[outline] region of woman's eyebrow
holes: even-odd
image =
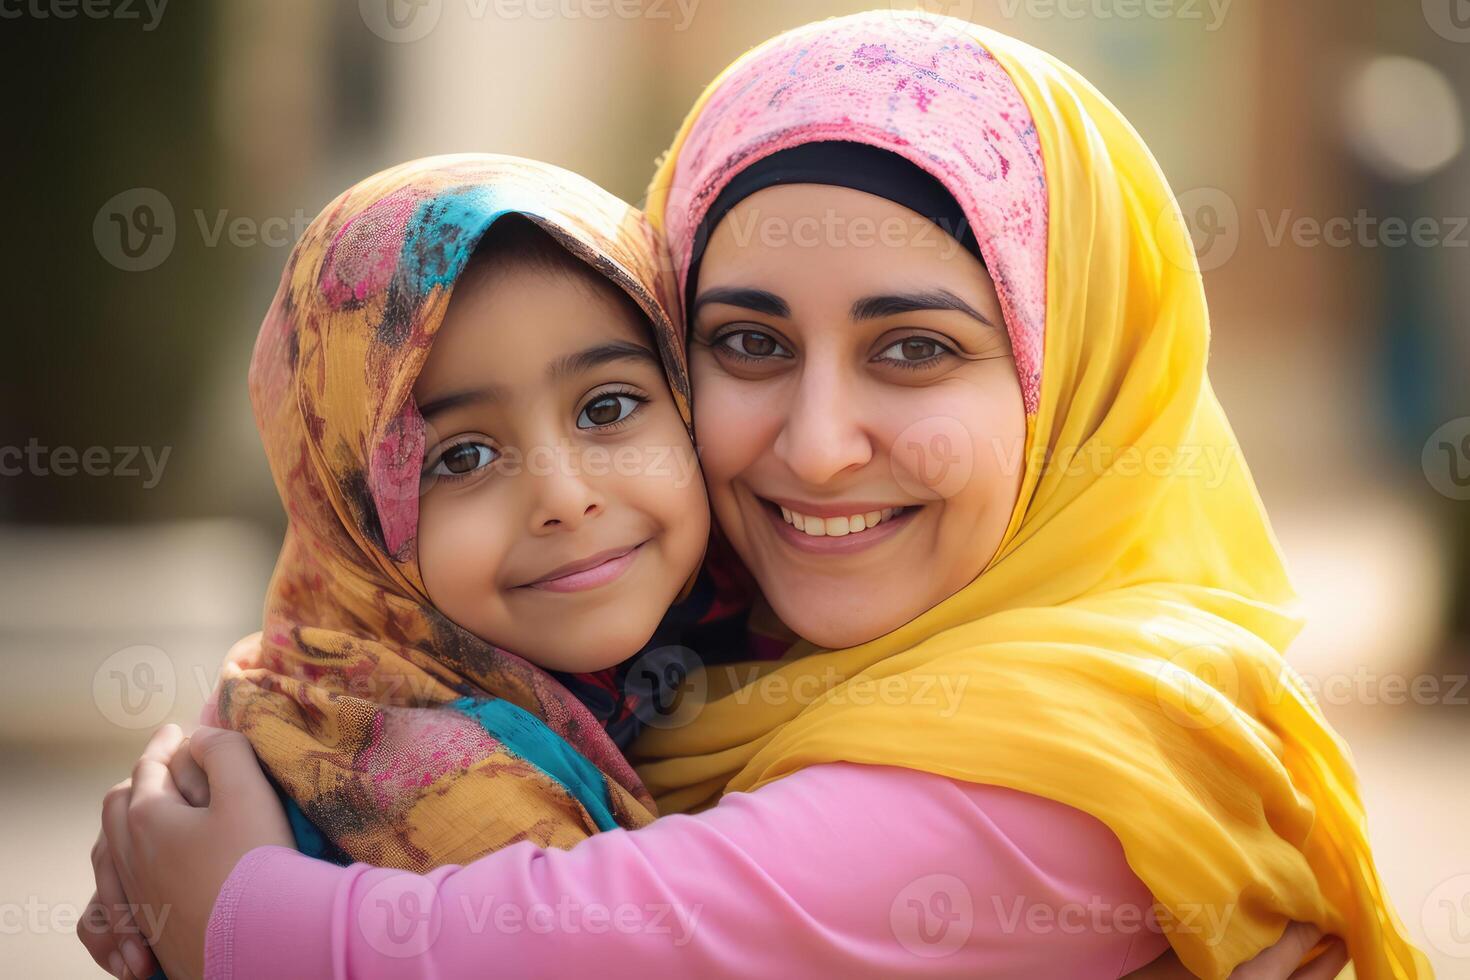
[[[634,343],[622,341],[613,341],[558,358],[547,368],[548,380],[557,380],[573,375],[582,373],[604,364],[622,360],[632,360],[650,363],[656,367],[661,367],[658,357],[647,347]]]
[[[790,314],[789,306],[778,296],[766,290],[744,287],[716,287],[706,291],[697,298],[690,311],[688,318],[692,321],[703,306],[709,303],[717,303],[734,306],[775,317],[788,318]]]
[[[851,315],[854,320],[866,320],[913,312],[936,310],[960,312],[988,326],[998,329],[997,325],[956,295],[944,289],[909,293],[876,295],[863,298],[854,303],[851,309]]]

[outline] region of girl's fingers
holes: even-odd
[[[112,858],[114,866],[120,873],[121,869],[117,864],[118,859],[130,851],[130,838],[127,826],[127,814],[131,791],[131,780],[126,780],[111,788],[104,796],[102,814],[102,826],[107,850]]]
[[[193,757],[191,749],[191,739],[185,738],[174,753],[168,763],[169,772],[180,793],[192,807],[208,807],[210,798],[210,791],[208,777]]]
[[[131,806],[155,802],[161,798],[181,803],[185,802],[174,783],[167,764],[185,738],[178,725],[168,724],[159,729],[149,741],[133,770]]]
[[[140,980],[146,980],[159,970],[159,966],[150,949],[138,936],[124,938],[121,944],[121,952],[129,973]]]
[[[136,930],[126,893],[104,837],[95,849],[94,874],[96,889],[94,900],[101,908],[106,930],[113,938],[114,943],[122,935]]]
[[[109,961],[111,955],[117,951],[116,938],[110,928],[110,922],[96,892],[94,894],[83,915],[78,921],[77,936],[95,962],[104,969],[113,972]]]
[[[274,793],[264,775],[248,738],[235,730],[200,727],[189,740],[189,750],[206,775],[212,800],[220,800],[227,797],[235,804],[247,806],[259,796],[267,797],[275,804]]]
[[[1345,943],[1339,938],[1333,937],[1323,953],[1311,962],[1291,975],[1290,980],[1334,980],[1348,963],[1348,953]]]

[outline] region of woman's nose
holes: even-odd
[[[802,482],[814,486],[825,484],[841,474],[865,466],[873,458],[873,446],[861,420],[853,379],[844,376],[849,369],[841,365],[814,365],[808,360],[797,383],[786,420],[775,441],[773,451]]]

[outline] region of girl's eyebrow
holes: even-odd
[[[561,357],[551,364],[547,371],[547,378],[553,381],[584,372],[607,363],[623,360],[632,360],[651,363],[656,367],[661,367],[659,360],[652,350],[640,344],[622,341],[612,341]]]
[[[549,365],[546,372],[547,380],[554,381],[585,372],[604,364],[622,360],[631,360],[649,363],[661,370],[661,364],[653,351],[639,344],[621,341],[613,341],[560,357]],[[420,415],[427,421],[436,415],[469,404],[499,401],[506,396],[506,387],[499,385],[489,384],[478,388],[462,390],[434,398],[419,406]]]
[[[980,313],[958,296],[944,289],[910,293],[878,295],[863,298],[854,303],[851,309],[851,315],[854,320],[867,320],[914,312],[936,310],[960,312],[990,327],[1000,329],[990,319]]]
[[[700,294],[693,305],[689,314],[689,320],[693,320],[702,306],[709,303],[719,303],[743,308],[775,317],[789,318],[790,310],[786,302],[778,296],[766,290],[744,287],[714,287]]]
[[[497,385],[488,385],[481,388],[456,392],[433,399],[420,405],[419,410],[421,417],[427,422],[435,416],[464,405],[498,400],[504,395],[504,389]]]

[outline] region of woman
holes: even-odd
[[[137,770],[140,790],[115,794],[105,819],[130,895],[171,902],[180,916],[212,904],[211,975],[297,967],[368,974],[422,955],[443,971],[489,956],[515,972],[577,969],[812,972],[1116,976],[1154,958],[1164,942],[1129,913],[1155,908],[1173,951],[1195,975],[1224,976],[1278,939],[1293,918],[1344,937],[1360,977],[1427,975],[1378,886],[1345,753],[1279,655],[1295,630],[1289,585],[1249,476],[1204,375],[1207,328],[1202,288],[1166,185],[1143,144],[1111,106],[1065,67],[1017,42],[946,19],[879,13],[825,22],[781,36],[737,61],[698,101],[655,182],[649,209],[664,224],[688,300],[697,435],[719,526],[764,597],[751,623],[776,621],[803,639],[784,651],[781,628],[757,631],[778,657],[706,670],[704,699],[636,744],[635,758],[662,811],[703,811],[597,836],[564,853],[517,845],[463,869],[422,876],[311,864],[254,829],[246,815],[271,799],[238,743],[211,735],[192,750],[205,761],[217,801],[197,812],[169,799],[164,764],[178,734],[157,738]],[[517,907],[633,900],[685,912],[686,937],[555,928],[554,939],[485,926],[483,896],[510,896]],[[384,915],[413,907],[423,928],[395,931]],[[1081,905],[1095,911],[1083,930],[1062,921]]]

